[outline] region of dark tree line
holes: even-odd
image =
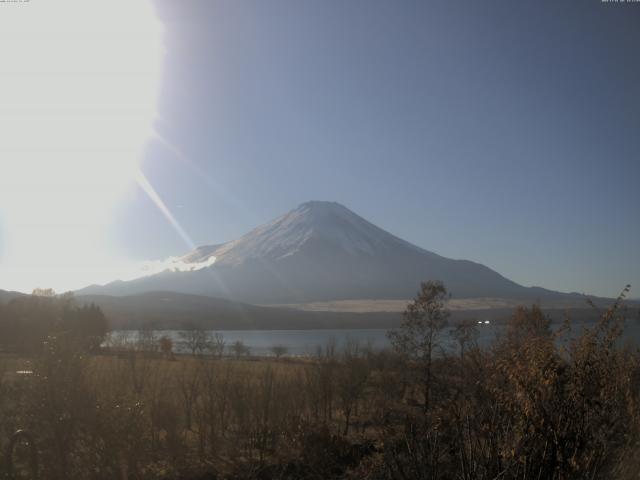
[[[95,305],[78,305],[71,294],[56,296],[52,294],[42,295],[36,292],[32,295],[27,295],[13,299],[5,305],[0,304],[0,346],[6,350],[28,353],[38,353],[42,350],[44,342],[49,336],[61,335],[73,338],[79,342],[88,350],[93,350],[100,346],[108,330],[107,319],[99,307]]]

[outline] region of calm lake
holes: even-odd
[[[222,335],[227,346],[237,341],[241,341],[249,348],[252,355],[265,356],[271,355],[271,348],[277,345],[286,346],[289,355],[298,356],[314,355],[318,348],[334,343],[339,351],[348,342],[353,342],[379,350],[390,346],[385,329],[334,329],[332,330],[223,330],[216,332]],[[504,329],[502,325],[481,324],[478,326],[478,343],[482,346],[488,346]],[[632,319],[626,322],[622,338],[624,344],[640,345],[640,322]],[[155,337],[168,336],[174,341],[174,349],[177,353],[186,352],[184,342],[180,335],[180,331],[172,330],[160,330],[154,332]],[[446,328],[441,336],[441,345],[446,351],[456,351],[456,344]],[[572,332],[568,334],[568,338],[577,336],[584,328],[593,326],[590,322],[573,325]],[[115,337],[122,336],[128,336],[129,341],[135,341],[140,333],[133,331],[116,331],[112,333]],[[554,324],[551,328],[558,329],[561,324]]]

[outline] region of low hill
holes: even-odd
[[[24,295],[24,294],[19,292],[11,291],[0,290],[0,304],[4,304],[17,297]]]
[[[264,307],[210,297],[168,292],[150,292],[142,294],[127,296],[81,295],[76,298],[79,303],[94,303],[103,310],[113,329],[137,329],[146,326],[156,329],[183,329],[194,328],[239,330],[248,329],[306,329],[329,328],[333,329],[346,328],[388,328],[398,324],[400,317],[399,313],[389,312],[361,313],[341,312],[312,312],[286,308]]]
[[[377,311],[373,312],[353,311],[335,311],[303,310],[281,307],[258,306],[209,297],[169,292],[149,292],[144,294],[125,296],[85,295],[76,297],[79,303],[94,303],[102,308],[112,329],[137,329],[148,327],[159,330],[199,328],[215,330],[277,330],[385,328],[393,328],[399,326],[402,316],[400,311]],[[487,307],[466,309],[451,309],[451,323],[466,320],[490,320],[501,324],[513,314],[514,306]],[[598,311],[590,308],[574,308],[570,310],[571,318],[578,322],[596,320]],[[567,310],[563,308],[544,308],[555,322],[563,319]],[[637,314],[637,308],[632,311],[632,316]]]

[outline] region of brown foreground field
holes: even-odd
[[[506,331],[489,349],[475,346],[475,326],[467,322],[452,327],[460,348],[456,354],[446,355],[438,347],[448,313],[442,309],[440,287],[425,285],[425,296],[408,307],[402,327],[391,335],[394,351],[373,351],[353,343],[338,351],[330,345],[308,359],[253,359],[215,355],[173,355],[166,340],[155,353],[149,351],[150,345],[133,345],[106,353],[63,331],[49,336],[32,355],[0,356],[0,448],[4,451],[10,434],[21,427],[28,430],[34,439],[41,479],[422,479],[532,479],[637,478],[640,458],[640,359],[637,349],[621,348],[616,343],[624,323],[624,310],[619,302],[603,313],[599,322],[576,338],[567,334],[570,324],[553,334],[548,319],[538,307],[515,309]],[[28,470],[28,451],[20,444],[12,458],[16,471]],[[9,468],[6,458],[0,472]]]

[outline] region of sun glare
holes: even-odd
[[[0,16],[0,197],[0,288],[30,289],[37,286],[49,286],[62,290],[81,287],[89,283],[111,279],[117,266],[104,234],[112,220],[112,211],[119,196],[136,176],[142,150],[151,135],[156,106],[162,54],[161,28],[150,0],[57,0],[3,4]]]

